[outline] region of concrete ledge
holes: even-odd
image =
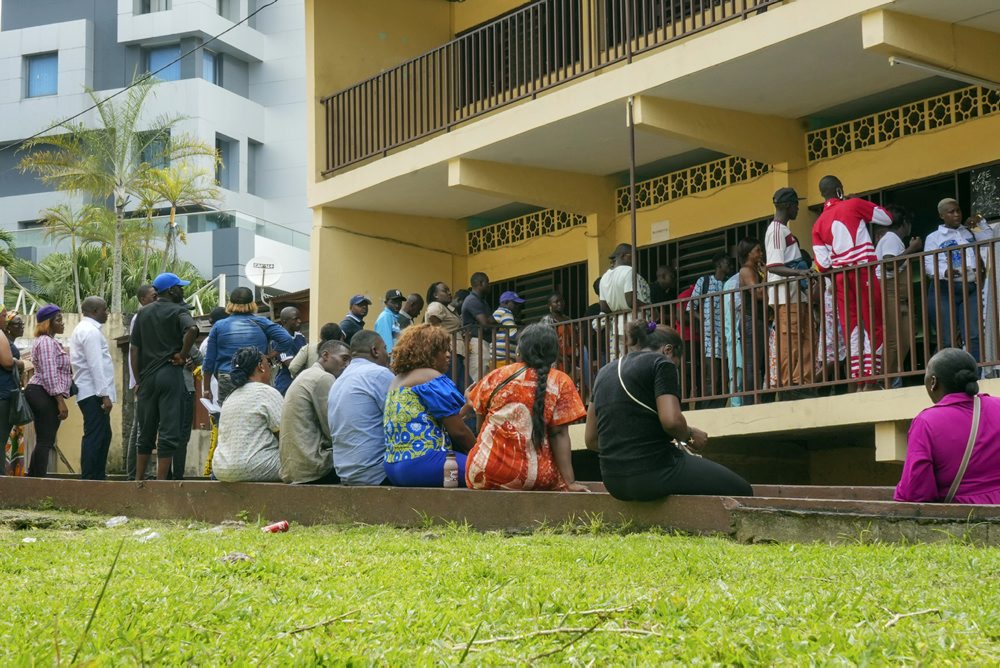
[[[895,503],[889,500],[892,488],[760,486],[755,491],[773,496],[746,497],[676,496],[653,502],[621,502],[600,491],[589,494],[455,490],[380,487],[294,486],[271,483],[232,484],[204,481],[128,483],[0,477],[0,508],[59,508],[150,519],[219,522],[244,516],[264,521],[287,520],[303,524],[385,524],[403,527],[422,527],[427,521],[466,524],[480,530],[532,530],[540,527],[599,520],[608,525],[639,529],[655,527],[703,535],[722,535],[746,542],[938,541],[944,539],[958,539],[986,545],[1000,545],[1000,506],[981,506]]]

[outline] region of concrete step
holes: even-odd
[[[409,527],[423,526],[427,521],[465,523],[480,530],[529,531],[544,526],[601,522],[610,527],[642,529],[656,527],[695,534],[726,536],[742,542],[879,542],[960,540],[982,545],[1000,545],[1000,506],[971,506],[955,504],[903,504],[890,501],[892,488],[773,486],[756,486],[758,497],[675,496],[653,502],[620,502],[601,490],[592,493],[520,492],[378,487],[296,486],[273,483],[223,483],[199,480],[193,481],[131,483],[0,477],[0,508],[51,507],[149,519],[188,520],[216,523],[245,516],[262,521],[286,520],[303,524],[367,523]]]

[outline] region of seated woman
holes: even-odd
[[[697,449],[706,447],[708,437],[706,433],[687,424],[680,405],[679,367],[684,345],[678,333],[669,327],[634,320],[628,324],[629,352],[625,357],[604,367],[597,376],[592,403],[589,408],[585,437],[588,448],[599,451],[602,474],[608,492],[617,499],[642,501],[656,499],[672,494],[742,496],[753,496],[752,488],[745,480],[725,467],[685,451],[672,441]]]
[[[244,347],[233,355],[230,379],[235,389],[227,398],[221,410],[217,444],[212,460],[212,471],[218,480],[226,482],[280,482],[279,439],[278,435],[282,414],[283,396],[270,385],[271,367],[268,358],[255,347]]]
[[[1000,399],[979,393],[977,363],[969,353],[955,348],[944,348],[930,358],[925,375],[925,388],[934,405],[920,412],[913,420],[908,433],[907,450],[902,476],[893,496],[896,501],[919,502],[949,502],[969,504],[1000,504]],[[971,440],[972,446],[964,473],[961,467]],[[973,425],[976,403],[979,409],[979,425]]]
[[[396,375],[389,387],[385,405],[384,426],[386,445],[384,469],[390,483],[398,486],[443,487],[444,465],[449,451],[456,450],[459,483],[464,487],[465,455],[473,445],[475,438],[464,422],[461,413],[466,400],[448,375],[451,365],[451,337],[446,329],[425,323],[407,327],[394,345],[391,368]]]
[[[576,481],[571,461],[571,445],[567,426],[585,416],[586,412],[571,378],[553,367],[559,355],[559,341],[555,330],[547,325],[535,324],[525,328],[518,337],[517,362],[497,369],[484,377],[469,391],[469,400],[476,412],[481,426],[478,438],[467,459],[466,482],[468,487],[478,489],[590,491]]]

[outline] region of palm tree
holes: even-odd
[[[166,256],[169,264],[172,268],[177,261],[179,239],[176,223],[176,210],[182,206],[206,206],[212,203],[218,198],[219,190],[208,171],[196,168],[186,161],[163,168],[151,170],[150,177],[147,187],[169,205],[169,222],[166,232]]]
[[[115,216],[112,247],[111,312],[122,312],[122,237],[125,226],[125,209],[149,179],[149,173],[156,165],[189,158],[204,157],[217,160],[215,148],[191,137],[173,132],[181,118],[177,116],[160,116],[147,123],[142,120],[143,106],[156,81],[142,76],[123,93],[121,101],[103,100],[92,90],[87,90],[97,107],[99,126],[91,129],[82,123],[63,122],[58,125],[58,133],[26,141],[23,149],[30,151],[19,163],[20,172],[34,172],[42,182],[62,190],[90,195],[96,203],[109,201]]]
[[[78,262],[78,249],[80,245],[95,241],[95,229],[106,215],[106,209],[90,204],[77,209],[68,204],[60,204],[44,210],[40,214],[45,226],[45,237],[57,242],[69,239],[71,244],[70,260],[72,264],[72,276],[76,308],[76,312],[80,314],[82,301]]]
[[[14,237],[13,233],[7,230],[0,229],[0,267],[9,268],[15,263],[16,256],[14,250]]]

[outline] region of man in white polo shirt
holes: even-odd
[[[765,233],[764,242],[768,282],[785,281],[767,288],[769,303],[774,307],[777,335],[777,355],[779,371],[778,387],[782,389],[814,382],[816,338],[811,308],[808,303],[809,278],[813,275],[804,259],[798,242],[788,226],[789,222],[796,219],[799,211],[799,198],[794,188],[784,187],[775,192],[773,199],[775,214]],[[788,278],[800,278],[795,281],[787,281]]]
[[[924,270],[930,281],[927,307],[930,324],[938,331],[934,348],[959,347],[964,343],[966,349],[976,360],[980,361],[979,314],[978,301],[980,277],[986,266],[981,257],[970,244],[993,238],[992,230],[979,215],[974,215],[963,222],[960,204],[954,198],[945,198],[938,203],[938,213],[942,221],[937,230],[928,235],[924,247],[925,251],[943,251],[924,258]]]

